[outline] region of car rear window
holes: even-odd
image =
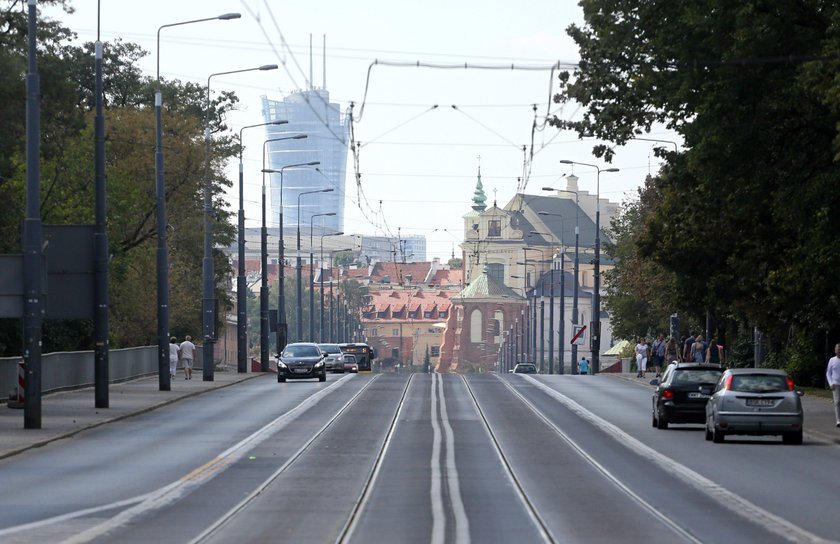
[[[319,344],[319,348],[324,352],[332,354],[341,353],[341,350],[337,344]]]
[[[739,375],[733,375],[733,377],[730,389],[736,391],[761,393],[787,391],[788,389],[787,380],[786,376],[779,375],[757,374],[743,374]]]
[[[683,384],[713,384],[717,382],[723,370],[709,369],[679,369],[674,372],[672,383],[676,385]]]
[[[536,367],[533,365],[517,365],[515,371],[521,373],[536,373]]]

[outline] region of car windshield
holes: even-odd
[[[319,349],[315,346],[287,346],[283,352],[283,357],[315,357],[320,356]]]
[[[515,372],[522,373],[535,373],[537,368],[533,365],[517,365],[515,369]]]
[[[354,355],[349,354],[345,354],[344,359],[346,363],[355,363],[356,361],[356,359]]]
[[[781,375],[763,374],[743,374],[741,375],[733,375],[733,379],[730,388],[732,390],[742,392],[751,392],[758,393],[788,391],[788,388],[786,376]]]
[[[674,372],[672,383],[676,385],[685,384],[713,384],[717,382],[723,370],[711,369],[679,369]]]

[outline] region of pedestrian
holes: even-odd
[[[170,337],[169,352],[170,370],[170,374],[171,378],[175,378],[177,370],[177,365],[179,358],[180,350],[177,341],[176,337]]]
[[[840,343],[835,345],[835,356],[828,361],[826,376],[827,383],[832,392],[833,397],[836,425],[838,427],[840,427]]]
[[[718,345],[717,338],[713,336],[710,340],[708,345],[706,357],[706,361],[711,364],[721,365],[720,348],[722,347]]]
[[[191,341],[191,336],[187,335],[184,342],[181,343],[179,348],[180,356],[185,374],[185,379],[187,380],[191,379],[195,350],[195,346]]]
[[[589,364],[586,358],[582,357],[580,361],[578,367],[580,376],[581,375],[587,375],[589,370]]]
[[[691,349],[695,341],[695,335],[690,333],[688,337],[684,341],[682,349],[682,362],[690,362],[694,360],[691,356]]]
[[[706,345],[703,339],[702,335],[697,335],[694,344],[690,347],[689,361],[697,363],[701,363],[705,362],[706,349]]]
[[[669,337],[669,338],[666,344],[665,355],[665,366],[673,362],[680,362],[680,349],[679,345],[677,341],[674,337]]]
[[[637,378],[644,378],[645,376],[649,352],[648,345],[645,340],[643,337],[635,347],[637,366]]]
[[[653,343],[651,352],[653,357],[653,361],[656,377],[660,377],[665,358],[666,344],[663,335],[661,332]]]

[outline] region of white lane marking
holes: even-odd
[[[443,385],[443,376],[438,381],[441,414],[446,438],[446,458],[447,484],[455,521],[456,542],[470,544],[469,521],[464,506],[460,490],[459,479],[455,458],[455,440],[453,431],[449,421]]]
[[[343,385],[346,380],[353,376],[349,375],[341,378],[327,387],[318,391],[290,411],[278,417],[208,462],[178,480],[151,492],[131,498],[92,508],[77,511],[35,522],[8,528],[0,531],[0,536],[12,534],[27,530],[37,529],[67,520],[86,516],[92,513],[134,505],[103,523],[62,541],[69,544],[88,542],[144,513],[171,503],[219,473],[241,457],[250,449],[280,430],[335,389]]]
[[[441,544],[445,542],[446,518],[443,509],[442,483],[440,458],[441,446],[441,432],[437,417],[437,394],[436,387],[439,375],[433,372],[431,383],[431,421],[433,432],[432,454],[430,462],[431,472],[431,478],[430,495],[432,515],[432,544]]]
[[[572,412],[601,430],[609,436],[641,457],[653,461],[661,468],[672,475],[713,498],[721,505],[739,515],[792,542],[832,543],[756,505],[653,449],[605,420],[587,410],[575,401],[551,388],[531,376],[523,376],[565,406]]]

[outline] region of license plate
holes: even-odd
[[[773,399],[757,398],[748,398],[745,405],[750,406],[767,407],[772,406],[776,403]]]
[[[296,373],[308,373],[309,371],[308,369],[304,368],[295,368],[294,371]]]
[[[708,395],[698,392],[691,392],[687,395],[689,399],[706,399],[710,398],[710,395]]]

